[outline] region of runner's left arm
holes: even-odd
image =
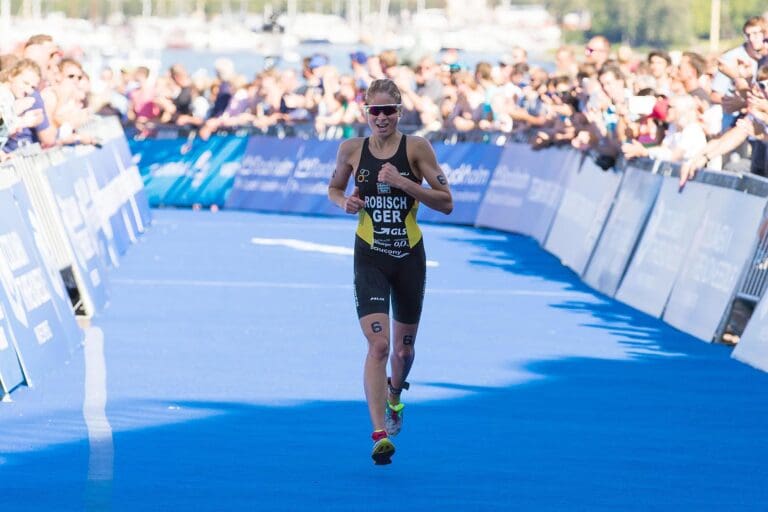
[[[449,185],[446,177],[439,165],[431,144],[425,138],[414,136],[409,136],[408,142],[413,144],[413,162],[423,179],[427,181],[429,187],[425,187],[400,175],[398,170],[391,163],[385,163],[379,173],[379,181],[395,186],[425,205],[444,214],[450,214],[453,209],[453,201]]]

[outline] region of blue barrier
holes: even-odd
[[[543,244],[547,236],[569,178],[580,165],[581,154],[574,151],[558,149],[542,151],[535,151],[526,145],[512,144],[506,146],[478,211],[476,225],[524,234],[534,238]]]
[[[109,120],[93,119],[88,128],[95,134],[105,135],[104,147],[98,149],[91,147],[59,148],[41,152],[37,146],[26,147],[16,153],[11,163],[0,167],[0,397],[6,398],[7,393],[21,384],[30,384],[69,358],[82,344],[84,334],[77,321],[76,313],[88,317],[107,304],[107,265],[118,265],[118,253],[125,251],[151,218],[137,168],[130,163],[130,154],[125,154],[126,144],[119,125]]]
[[[296,213],[331,215],[345,215],[342,210],[329,202],[327,196],[328,183],[335,167],[339,141],[306,141],[299,139],[277,139],[269,137],[254,136],[250,139],[243,158],[243,163],[225,204],[227,208],[249,209]],[[454,188],[454,211],[450,218],[422,207],[419,212],[419,220],[465,224],[472,224],[496,162],[501,154],[501,148],[482,144],[470,144],[453,146],[437,144],[436,154]],[[350,182],[347,192],[351,192],[354,184]]]
[[[81,338],[70,339],[72,329],[64,322],[74,320],[74,316],[59,275],[52,275],[51,267],[42,260],[30,222],[30,215],[34,216],[23,185],[18,179],[10,178],[6,172],[0,186],[0,275],[9,326],[17,345],[27,382],[63,361],[68,360],[72,348],[81,342]]]
[[[110,207],[118,221],[122,222],[121,229],[126,235],[129,243],[124,249],[136,241],[138,235],[144,231],[144,224],[136,207],[131,202],[134,198],[130,192],[127,180],[128,177],[120,163],[116,158],[108,143],[106,143],[104,148],[92,152],[87,157],[92,161],[95,168],[101,170],[107,178],[108,188],[101,193],[110,199]]]
[[[273,211],[282,211],[284,200],[288,193],[288,182],[293,172],[297,156],[304,142],[299,139],[278,139],[270,137],[256,136],[249,138],[241,166],[225,202],[225,208]]]
[[[636,244],[645,226],[662,183],[662,177],[630,166],[624,172],[617,195],[591,259],[583,276],[586,283],[609,296],[614,296],[630,261]]]
[[[13,191],[17,206],[22,214],[31,235],[40,261],[47,274],[47,281],[53,293],[51,294],[52,302],[62,328],[63,334],[71,353],[78,349],[83,340],[83,333],[76,320],[74,312],[74,308],[65,285],[60,270],[55,267],[53,250],[48,244],[41,221],[38,217],[30,200],[28,192],[25,186],[19,184],[14,187]]]
[[[734,349],[732,353],[732,357],[761,370],[768,372],[768,296],[764,295],[757,305],[742,335],[738,344]]]
[[[88,150],[81,153],[81,158],[68,158],[68,163],[72,166],[84,163],[93,181],[98,188],[95,195],[95,200],[102,222],[107,219],[111,227],[115,247],[119,254],[124,254],[136,239],[136,234],[129,219],[119,185],[118,176],[119,171],[116,167],[114,160],[108,153],[98,150]],[[54,175],[49,171],[49,182]]]
[[[4,395],[25,382],[25,378],[21,366],[18,354],[18,344],[7,314],[9,306],[4,293],[0,292],[0,395]]]
[[[518,144],[513,144],[505,147],[491,179],[490,183],[479,208],[476,220],[476,226],[485,227],[526,234],[530,231],[523,223],[526,218],[525,208],[526,196],[530,187],[533,169],[530,165],[535,155],[528,147]]]
[[[616,298],[640,310],[657,317],[661,316],[675,282],[685,261],[705,210],[710,187],[696,182],[688,183],[682,193],[679,190],[678,179],[674,178],[665,178],[648,222],[637,249],[616,294]]]
[[[709,193],[701,222],[684,259],[682,270],[674,285],[662,318],[671,325],[700,339],[710,341],[715,335],[723,313],[727,309],[741,272],[750,257],[766,203],[766,198],[720,187],[709,187]]]
[[[437,159],[451,187],[454,207],[453,212],[448,216],[428,208],[420,208],[418,215],[419,220],[442,223],[474,225],[482,200],[491,180],[492,175],[502,155],[503,148],[495,145],[472,143],[449,145],[440,143],[434,145]]]
[[[561,262],[579,274],[583,273],[600,235],[621,181],[621,174],[616,172],[605,172],[590,159],[585,159],[582,164],[569,178],[569,185],[565,191],[545,244],[546,249],[560,258]]]
[[[196,139],[189,150],[184,156],[184,160],[187,164],[184,175],[169,188],[163,199],[165,204],[189,207],[196,204],[206,206],[215,205],[224,206],[226,194],[229,190],[240,167],[247,142],[244,138],[233,136],[215,136],[205,142]]]
[[[199,139],[150,139],[131,142],[130,149],[136,156],[144,183],[144,189],[150,206],[163,206],[224,205],[226,201],[226,194],[230,191],[248,143],[248,139],[234,136],[215,136],[206,141]],[[149,217],[145,211],[143,217],[146,223]],[[143,199],[138,199],[139,204],[143,203]]]
[[[339,208],[328,200],[328,183],[335,169],[337,152],[340,141],[305,141],[294,156],[295,164],[287,179],[286,188],[279,211],[284,212],[306,214],[337,215],[345,215],[344,211]],[[353,187],[351,179],[348,194]]]
[[[107,276],[106,265],[117,263],[115,252],[121,252],[114,226],[119,223],[107,211],[106,199],[98,199],[100,191],[97,175],[102,173],[95,170],[92,160],[79,157],[74,157],[46,170],[46,175],[55,199],[65,229],[65,233],[73,249],[75,263],[94,309],[101,309],[108,302]]]
[[[138,161],[140,172],[144,182],[144,187],[150,206],[165,206],[165,196],[174,184],[183,178],[187,171],[187,165],[186,154],[189,150],[188,142],[184,139],[162,139],[156,140],[149,139],[145,140],[132,140],[129,146]]]
[[[128,193],[133,197],[129,200],[138,232],[143,232],[147,226],[151,223],[151,215],[148,197],[144,188],[144,184],[137,166],[133,162],[133,157],[127,141],[124,136],[120,136],[109,141],[105,144],[112,152],[119,170],[124,179]]]

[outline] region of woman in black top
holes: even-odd
[[[408,387],[406,380],[414,358],[414,345],[419,322],[424,291],[426,259],[420,230],[416,221],[417,210],[420,203],[446,214],[451,213],[453,206],[450,189],[430,144],[425,138],[403,135],[397,127],[401,112],[401,94],[394,82],[386,78],[371,83],[365,97],[368,124],[372,131],[371,137],[346,139],[339,147],[336,168],[329,184],[329,198],[349,214],[358,214],[359,221],[355,239],[355,298],[360,325],[368,342],[368,349],[364,371],[364,387],[373,429],[374,446],[372,456],[376,464],[389,464],[395,449],[390,437],[399,433],[402,423],[403,405],[400,401],[400,392]],[[390,332],[392,333],[391,378],[387,379],[387,361],[390,351]],[[348,197],[345,193],[351,175],[356,187]],[[393,318],[391,328],[389,314],[390,299],[392,304]],[[421,186],[425,179],[429,187]]]

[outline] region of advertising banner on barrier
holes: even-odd
[[[454,207],[453,212],[448,216],[426,207],[419,207],[418,219],[423,221],[454,224],[473,225],[475,221],[484,195],[490,183],[493,172],[501,158],[503,148],[495,145],[476,143],[465,143],[453,145],[440,144],[434,145],[437,160],[445,175],[451,188]]]
[[[173,184],[164,197],[164,203],[179,206],[190,207],[194,205],[209,206],[213,205],[224,206],[225,198],[241,166],[248,138],[231,136],[214,136],[206,141],[195,140],[192,144],[190,151],[183,156],[186,167],[184,176]]]
[[[510,144],[505,146],[482,201],[478,211],[476,222],[477,226],[493,228],[512,232],[525,233],[529,231],[523,224],[525,216],[525,199],[531,184],[533,168],[530,164],[534,161],[536,154],[532,152],[527,145],[519,144]]]
[[[114,253],[120,249],[115,243],[114,222],[110,221],[110,216],[105,212],[107,200],[99,197],[103,190],[98,183],[97,174],[91,161],[80,157],[71,156],[65,163],[46,169],[46,176],[53,192],[63,222],[67,237],[74,252],[74,263],[77,267],[95,308],[100,309],[105,305],[108,299],[106,266],[110,261],[114,264],[117,257]]]
[[[709,195],[703,218],[690,248],[685,256],[685,262],[672,290],[663,317],[666,323],[706,341],[712,341],[724,312],[727,308],[745,263],[750,258],[767,199],[734,190],[717,187],[709,187]]]
[[[304,142],[299,139],[278,139],[273,137],[259,136],[249,137],[242,163],[225,203],[226,208],[270,211],[277,212],[282,211],[288,191],[288,182],[293,172],[297,155]]]
[[[22,371],[17,353],[17,342],[8,317],[7,312],[9,307],[7,299],[2,291],[0,291],[0,381],[3,389],[0,390],[0,395],[2,395],[2,391],[9,392],[14,388],[25,382],[25,378]]]
[[[74,313],[74,307],[65,286],[60,270],[55,264],[55,258],[44,231],[43,223],[38,217],[28,194],[27,188],[21,183],[13,187],[13,192],[18,209],[22,214],[23,220],[32,236],[32,241],[36,249],[38,258],[41,264],[47,271],[46,276],[49,287],[52,291],[51,298],[71,353],[75,351],[82,344],[84,333],[77,323]]]
[[[64,317],[57,307],[57,302],[68,301],[60,275],[43,261],[37,247],[40,242],[31,229],[30,215],[34,215],[21,182],[5,173],[0,178],[0,287],[0,293],[7,301],[6,315],[17,343],[28,377],[32,379],[67,360],[73,346],[82,340],[68,339],[68,332],[63,321]],[[75,322],[70,306],[70,319]]]
[[[631,258],[634,249],[649,216],[663,180],[662,176],[630,166],[625,169],[617,195],[587,268],[583,275],[585,282],[594,288],[610,296],[614,296]]]
[[[147,139],[143,140],[130,140],[130,149],[138,163],[138,167],[144,183],[144,187],[150,206],[166,206],[165,198],[169,190],[186,175],[188,166],[186,156],[190,149],[190,143],[185,139]],[[172,203],[167,206],[174,206]]]
[[[121,130],[121,136],[108,141],[106,146],[113,154],[124,180],[128,192],[133,196],[133,200],[130,204],[133,210],[137,225],[142,224],[138,232],[143,232],[145,227],[151,223],[151,215],[148,197],[144,188],[144,182],[138,168],[134,163],[130,148],[126,139]]]
[[[621,179],[621,174],[613,171],[603,171],[590,157],[583,161],[581,167],[571,173],[568,186],[565,191],[545,244],[547,250],[560,258],[561,262],[579,274],[583,273],[600,235],[609,211],[617,192]]]
[[[131,149],[138,156],[140,173],[144,177],[145,187],[151,206],[181,206],[190,207],[194,205],[209,206],[214,204],[222,206],[238,172],[249,138],[230,135],[226,136],[214,136],[207,140],[197,139],[156,139],[131,142]]]
[[[344,211],[339,208],[328,200],[328,183],[335,169],[336,161],[336,155],[340,141],[322,141],[308,140],[303,142],[298,152],[294,157],[296,164],[288,178],[286,191],[280,211],[284,212],[329,215],[345,215]],[[351,178],[348,193],[354,188]]]
[[[135,197],[137,187],[143,188],[143,182],[138,175],[128,171],[114,148],[114,141],[104,143],[102,148],[98,150],[99,155],[93,159],[99,160],[97,164],[107,166],[110,177],[110,183],[111,193],[119,205],[131,242],[135,242],[136,237],[145,231],[145,225]],[[130,179],[132,174],[134,178]]]
[[[669,177],[664,179],[648,223],[623,279],[615,296],[619,300],[651,315],[660,317],[682,267],[688,259],[690,247],[702,221],[711,187],[690,181],[680,193],[678,179]]]
[[[100,190],[94,174],[84,158],[72,155],[68,159],[45,170],[46,177],[53,193],[59,210],[62,214],[62,219],[67,218],[65,212],[73,210],[78,211],[87,227],[92,239],[97,245],[97,250],[103,267],[112,266],[116,268],[119,264],[119,253],[115,242],[113,229],[108,217],[99,210],[97,200]]]
[[[768,372],[768,294],[764,294],[756,306],[738,343],[732,353],[732,357],[740,361],[762,370]]]
[[[103,221],[108,220],[112,227],[115,245],[119,254],[124,254],[131,245],[136,241],[137,233],[135,224],[131,219],[132,215],[128,206],[126,190],[122,186],[122,181],[119,177],[119,170],[113,157],[108,152],[101,150],[94,150],[83,154],[88,170],[94,178],[99,190],[95,197],[95,203]]]
[[[580,166],[581,154],[572,150],[559,149],[536,151],[524,144],[512,144],[505,147],[478,212],[477,225],[528,235],[544,243],[560,203],[561,198],[570,176]]]

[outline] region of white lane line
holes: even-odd
[[[88,432],[89,450],[88,481],[100,481],[113,480],[114,452],[112,428],[106,415],[107,390],[106,369],[104,351],[104,336],[102,330],[96,327],[88,327],[85,332],[84,354],[85,360],[85,387],[83,409],[83,414]]]
[[[230,288],[267,288],[290,289],[340,289],[351,290],[354,286],[337,284],[272,282],[258,281],[191,280],[181,279],[132,279],[118,278],[111,281],[116,284],[135,286],[172,286],[195,287]],[[491,289],[469,288],[432,288],[428,287],[427,292],[436,294],[457,295],[487,295],[510,296],[534,296],[568,298],[583,297],[590,295],[584,292],[548,291],[517,289]]]
[[[314,252],[337,255],[352,256],[355,252],[349,247],[315,243],[303,240],[283,238],[259,238],[255,237],[250,240],[254,245],[281,246],[291,248],[297,250],[309,252]],[[438,267],[439,263],[437,261],[427,260],[427,267]]]
[[[308,222],[282,222],[278,221],[272,222],[273,219],[258,219],[242,221],[218,219],[209,221],[203,220],[192,220],[188,222],[187,220],[153,219],[152,225],[157,226],[168,226],[172,227],[187,226],[195,227],[200,226],[212,226],[216,227],[227,226],[241,226],[253,230],[256,225],[260,222],[268,223],[269,229],[282,228],[292,228],[304,230],[308,228]],[[357,222],[357,216],[353,219],[322,219],[332,221],[336,220],[341,222],[330,224],[321,222],[312,224],[310,229],[317,230],[340,231],[345,231],[349,233],[354,233],[354,226]]]
[[[354,254],[353,249],[347,247],[334,245],[320,244],[302,240],[283,238],[261,238],[253,237],[250,242],[256,245],[282,246],[302,251],[311,252],[315,252],[338,255],[351,256]]]

